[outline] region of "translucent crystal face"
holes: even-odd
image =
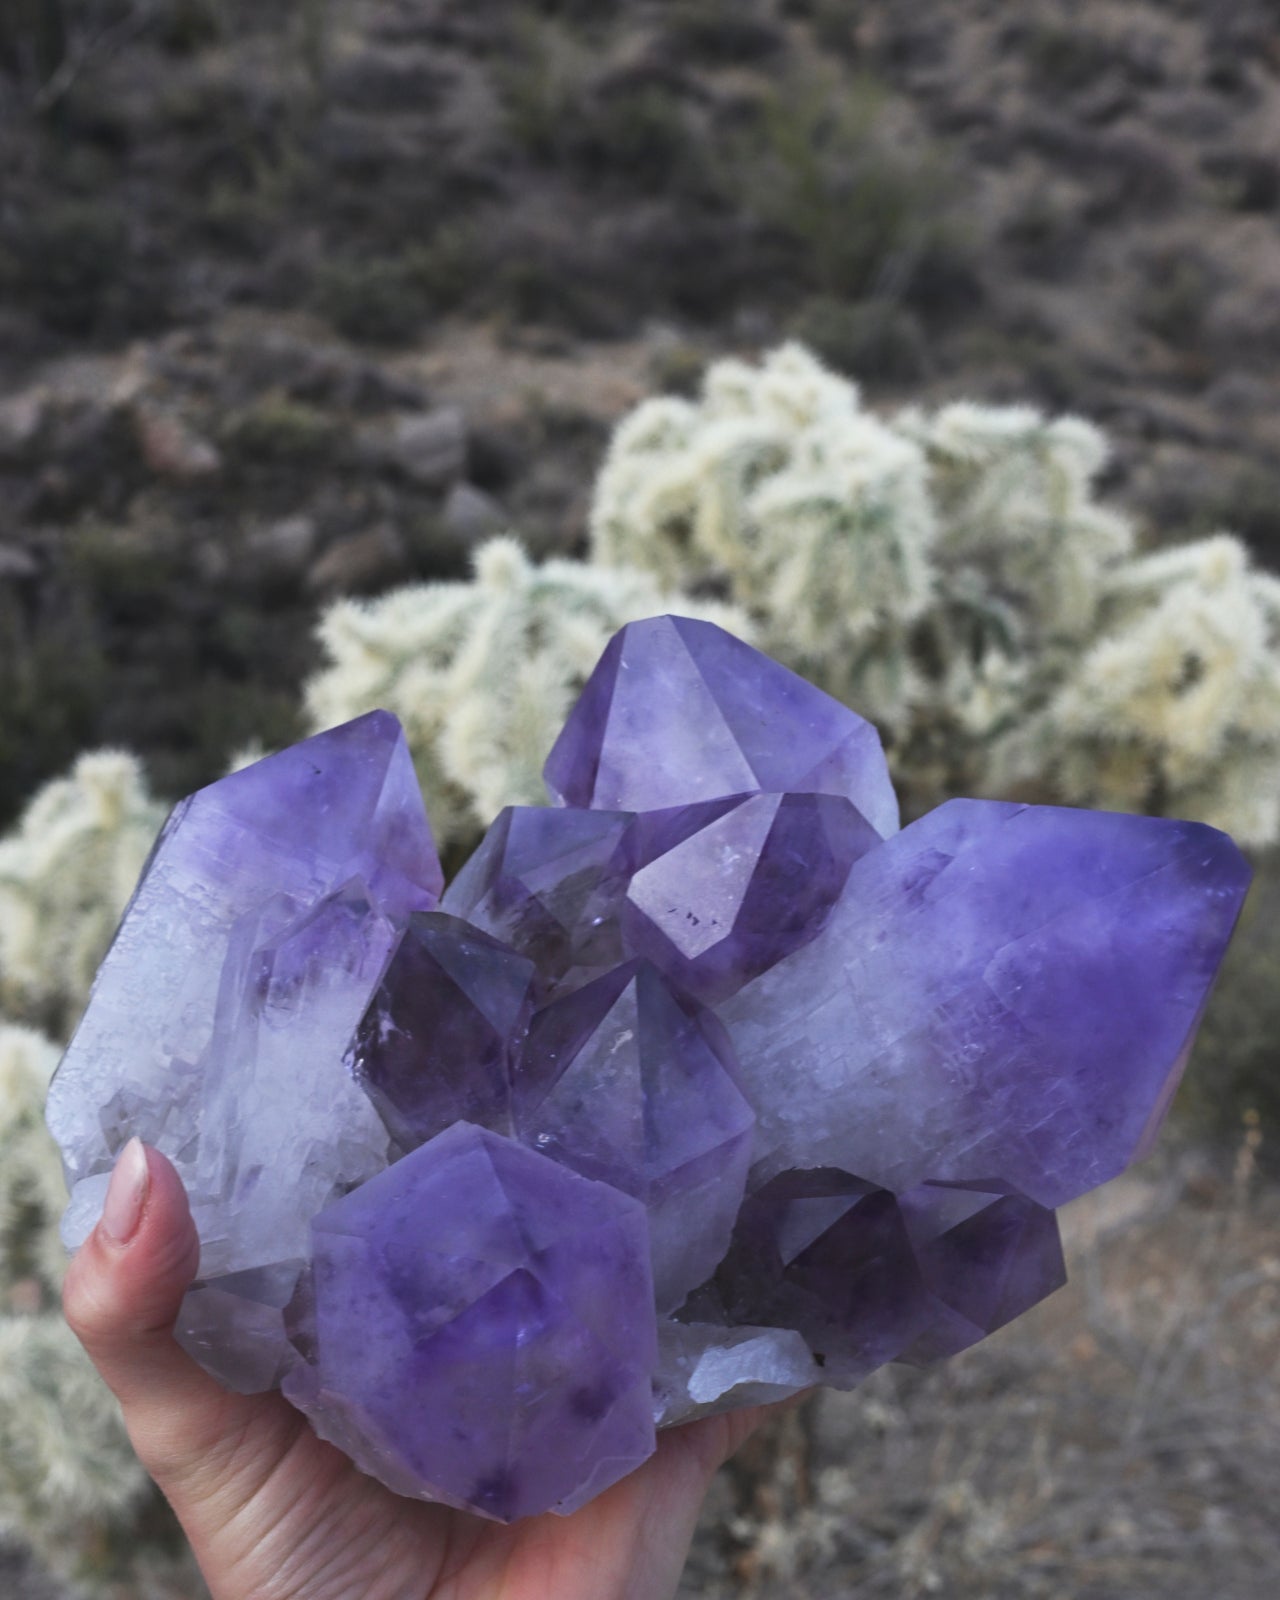
[[[755,1118],[753,1112],[698,1023],[696,1003],[682,1005],[660,974],[645,961],[632,961],[542,1010],[533,1023],[514,1081],[513,1125],[520,1139],[568,1166],[639,1198],[648,1212],[657,1308],[670,1311],[711,1274],[724,1253],[745,1188]]]
[[[636,1201],[497,1134],[459,1122],[317,1217],[313,1221],[314,1360],[285,1380],[285,1392],[325,1430],[330,1418],[359,1446],[358,1461],[374,1472],[387,1460],[428,1494],[507,1520],[550,1508],[568,1512],[642,1462],[654,1448],[650,1379],[657,1351],[644,1211]]]
[[[203,1243],[201,1270],[210,1274],[248,1270],[306,1253],[308,1218],[333,1195],[381,1170],[388,1155],[387,1131],[333,1046],[360,1022],[411,912],[435,905],[443,879],[407,748],[395,718],[378,711],[240,771],[182,801],[168,821],[96,980],[91,1000],[51,1088],[46,1115],[66,1164],[80,1239],[95,1219],[113,1157],[134,1132],[169,1155],[186,1184]],[[77,1207],[75,1189],[85,1182],[92,1203]]]
[[[595,809],[646,811],[746,793],[843,794],[882,837],[898,829],[898,806],[876,728],[826,694],[715,625],[675,616],[627,625],[611,640],[548,758],[544,778],[557,803]]]
[[[380,712],[293,747],[184,800],[161,835],[49,1095],[49,1117],[74,1189],[63,1232],[75,1246],[96,1220],[114,1154],[136,1132],[173,1159],[191,1195],[203,1256],[176,1330],[185,1347],[231,1388],[281,1388],[321,1432],[394,1490],[504,1519],[579,1506],[649,1455],[657,1426],[827,1383],[849,1386],[889,1359],[926,1364],[965,1348],[1054,1290],[1065,1274],[1053,1208],[1118,1172],[1150,1143],[1176,1085],[1247,885],[1249,871],[1229,839],[1197,824],[984,801],[956,800],[902,829],[876,730],[780,666],[707,624],[657,617],[625,628],[609,645],[546,764],[555,806],[501,813],[436,910],[441,874],[399,724]]]

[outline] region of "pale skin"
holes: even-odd
[[[133,1446],[180,1519],[215,1600],[669,1600],[677,1586],[703,1497],[716,1470],[760,1422],[762,1411],[740,1411],[663,1432],[656,1453],[636,1472],[569,1517],[545,1515],[507,1526],[393,1495],[312,1432],[306,1420],[277,1393],[244,1397],[227,1392],[186,1355],[171,1334],[181,1299],[196,1270],[199,1245],[180,1178],[164,1156],[133,1141],[120,1156],[102,1220],[70,1266],[63,1294],[66,1318],[120,1402]]]

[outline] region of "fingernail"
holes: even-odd
[[[140,1139],[135,1136],[129,1140],[117,1159],[106,1196],[100,1225],[108,1239],[119,1245],[126,1244],[136,1232],[141,1220],[149,1185],[149,1172],[145,1149]]]

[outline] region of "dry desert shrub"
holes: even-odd
[[[723,1475],[705,1515],[680,1600],[924,1600],[1117,1600],[1173,1593],[1264,1600],[1280,1581],[1280,1543],[1274,1523],[1274,1485],[1280,1472],[1280,1300],[1280,1193],[1254,1189],[1257,1131],[1247,1128],[1233,1173],[1167,1157],[1160,1168],[1128,1176],[1066,1209],[1063,1222],[1071,1280],[1064,1291],[978,1347],[926,1373],[888,1367],[853,1394],[824,1393],[781,1421],[750,1459]]]

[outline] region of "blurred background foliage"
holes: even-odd
[[[1274,847],[1280,460],[1280,24],[1267,0],[1032,0],[1012,8],[961,0],[249,0],[5,0],[0,10],[0,1004],[5,1014],[0,1145],[13,1156],[0,1310],[0,1403],[76,1356],[54,1345],[56,1270],[42,1245],[54,1218],[36,1111],[51,1044],[72,1026],[89,973],[167,802],[379,695],[403,715],[454,860],[505,784],[522,796],[534,781],[538,722],[503,690],[510,650],[526,646],[549,718],[618,621],[668,603],[718,614],[882,720],[911,812],[956,789],[1205,815],[1251,840],[1259,874],[1175,1115],[1190,1166],[1243,1148],[1251,1174],[1280,1151],[1280,865]],[[22,1524],[51,1559],[143,1594],[188,1582],[105,1414],[93,1413],[91,1456],[58,1455],[54,1428],[0,1494],[0,1523]],[[738,1584],[800,1584],[755,1485],[737,1488]],[[797,340],[823,365],[789,392],[827,395],[835,412],[772,414],[766,360]],[[925,1555],[884,1570],[893,1593],[933,1590]],[[871,1397],[886,1440],[908,1437],[896,1392]],[[1231,1564],[1231,1540],[1208,1529],[1201,1554]],[[146,1527],[146,1562],[120,1565],[134,1529]],[[117,1460],[115,1497],[82,1520]],[[964,1594],[961,1560],[938,1582]]]

